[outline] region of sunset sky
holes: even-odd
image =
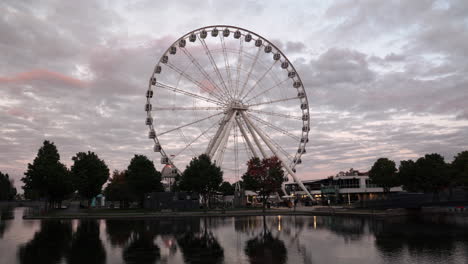
[[[159,155],[153,152],[145,124],[144,94],[154,66],[171,43],[184,34],[199,27],[218,24],[238,26],[251,30],[269,39],[287,55],[301,75],[310,104],[311,122],[310,141],[297,175],[303,179],[321,178],[351,168],[367,171],[378,157],[387,157],[396,161],[416,158],[427,153],[441,153],[449,163],[457,153],[468,149],[468,1],[357,1],[346,0],[334,1],[119,1],[29,1],[8,0],[0,2],[0,171],[12,176],[18,189],[22,184],[20,179],[45,139],[56,142],[63,163],[71,166],[71,157],[80,151],[94,151],[113,169],[125,169],[134,154],[144,154],[151,158],[160,170]]]

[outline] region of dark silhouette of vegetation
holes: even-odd
[[[190,163],[186,168],[180,178],[179,187],[182,191],[195,192],[201,195],[203,199],[204,204],[208,207],[209,206],[208,202],[211,194],[219,189],[219,187],[223,180],[223,173],[219,167],[212,163],[208,155],[203,154],[198,157],[193,158]]]
[[[454,160],[451,164],[452,171],[454,178],[453,178],[455,182],[459,185],[461,185],[467,187],[468,185],[468,151],[464,151],[459,153],[454,157]]]
[[[128,207],[127,206],[132,197],[131,192],[127,180],[126,171],[121,171],[115,170],[113,173],[112,178],[110,178],[109,183],[106,187],[104,191],[105,196],[108,201],[118,201],[120,204],[120,208]]]
[[[77,189],[80,196],[88,200],[88,206],[92,205],[91,204],[91,200],[96,196],[101,193],[103,184],[108,181],[109,175],[109,169],[103,160],[99,159],[99,158],[95,153],[87,151],[87,153],[83,152],[79,152],[72,159],[74,163],[71,168],[71,171],[75,188]]]
[[[161,173],[156,170],[152,161],[149,160],[146,156],[142,155],[135,155],[132,159],[127,169],[126,175],[126,179],[130,190],[134,199],[140,201],[142,207],[145,195],[146,194],[152,192],[160,192],[164,191],[163,186],[161,182]]]
[[[0,174],[0,200],[12,200],[14,199],[17,192],[16,189],[13,184],[13,180],[9,178],[9,175],[7,174],[3,174],[1,171]]]
[[[69,170],[60,161],[60,157],[56,147],[53,143],[46,140],[43,145],[39,150],[37,155],[32,164],[28,164],[28,168],[22,179],[24,183],[23,190],[24,188],[25,197],[29,199],[47,198],[48,202],[51,207],[60,206],[62,201],[72,192],[72,182]]]
[[[32,240],[19,247],[18,254],[19,260],[21,264],[54,263],[59,263],[61,259],[65,256],[69,249],[70,245],[69,241],[71,240],[72,234],[72,227],[70,221],[52,221],[41,221],[40,231],[36,232]]]
[[[72,238],[71,245],[70,249],[67,255],[67,263],[70,264],[96,263],[97,264],[106,262],[106,252],[102,242],[99,236],[99,225],[97,220],[84,220],[82,219],[79,223],[78,227]]]
[[[263,204],[263,208],[264,210],[267,203],[268,198],[271,194],[280,190],[282,182],[284,181],[284,172],[281,165],[281,161],[277,157],[273,157],[261,160],[255,157],[247,162],[248,168],[246,173],[242,177],[243,182],[246,189],[258,192],[258,195],[262,198]]]
[[[379,158],[374,164],[369,172],[369,178],[373,183],[378,185],[382,187],[385,193],[389,193],[391,188],[400,185],[397,176],[397,169],[394,161],[390,160],[386,158]]]
[[[406,190],[410,191],[431,192],[434,194],[434,200],[438,200],[440,191],[450,185],[450,170],[449,165],[445,162],[443,157],[440,154],[434,153],[432,154],[427,154],[423,157],[419,158],[416,162],[408,161],[402,161],[399,173],[401,182]]]
[[[14,219],[14,216],[13,211],[14,207],[10,206],[8,206],[6,207],[0,208],[0,238],[1,240],[4,234],[9,228],[11,226],[11,222],[13,221],[6,221]]]
[[[281,264],[286,263],[287,259],[287,250],[283,241],[273,236],[266,226],[266,220],[264,215],[263,218],[263,229],[262,233],[255,237],[247,241],[244,251],[248,257],[251,264],[259,264],[264,263]]]
[[[121,247],[125,246],[131,237],[134,228],[133,225],[128,223],[128,220],[114,219],[109,219],[105,221],[106,225],[106,231],[111,245],[115,247]]]
[[[223,263],[224,255],[224,251],[223,249],[212,233],[207,230],[199,234],[190,233],[186,233],[178,238],[177,241],[182,251],[185,263],[192,264],[212,264]]]
[[[161,258],[160,252],[160,248],[154,242],[155,238],[158,233],[159,221],[139,221],[132,224],[132,235],[127,247],[123,251],[123,258],[126,263],[131,264],[135,263],[142,264],[152,264]]]
[[[234,195],[235,187],[228,182],[225,181],[220,185],[219,190],[223,195]]]

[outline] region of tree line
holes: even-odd
[[[3,174],[1,171],[0,173],[0,201],[3,200],[12,200],[14,199],[17,192],[16,188],[14,187],[13,180],[9,178],[9,175],[7,174]]]
[[[81,199],[87,200],[89,205],[91,200],[99,194],[104,193],[107,200],[120,202],[120,208],[127,207],[130,202],[137,202],[142,206],[146,194],[152,192],[160,192],[164,191],[160,172],[156,170],[153,162],[143,155],[135,155],[126,169],[121,171],[114,170],[111,177],[107,164],[93,152],[79,152],[72,158],[73,164],[69,170],[60,160],[60,156],[54,143],[46,140],[40,148],[33,162],[28,164],[28,168],[22,179],[25,198],[33,200],[45,199],[51,208],[60,207],[63,200],[71,198],[76,194]],[[192,159],[182,174],[177,176],[171,191],[184,191],[197,193],[202,197],[202,201],[205,206],[209,206],[210,199],[214,194],[233,195],[235,185],[223,180],[223,173],[220,167],[213,163],[208,155],[203,154]],[[242,179],[249,190],[258,191],[262,197],[266,198],[273,192],[279,190],[284,177],[279,160],[275,158],[261,160],[255,157],[247,163],[248,168]],[[239,181],[239,185],[244,185],[243,181]],[[105,182],[108,182],[107,186],[103,189]]]
[[[109,180],[110,172],[106,163],[93,152],[79,152],[72,158],[73,164],[69,170],[60,160],[60,156],[54,143],[46,140],[40,148],[35,159],[29,165],[22,179],[25,198],[33,200],[41,199],[45,199],[52,208],[61,206],[62,201],[72,197],[75,193],[82,199],[88,200],[88,206],[92,199],[102,192],[103,185]],[[135,155],[130,162],[130,164],[125,172],[125,182],[129,184],[124,193],[129,196],[131,200],[142,200],[145,192],[156,191],[162,191],[161,176],[159,172],[155,169],[153,162],[146,157],[141,155]],[[114,186],[118,178],[118,172],[114,172],[114,178],[111,179],[110,185]]]
[[[419,158],[415,161],[411,160],[402,160],[398,168],[395,162],[387,158],[379,158],[373,165],[369,173],[369,177],[373,183],[383,187],[384,192],[388,193],[392,187],[401,186],[408,192],[416,192],[433,193],[436,200],[440,192],[444,190],[448,190],[450,196],[455,187],[468,187],[468,151],[464,151],[457,154],[451,163],[447,163],[442,155],[435,153],[427,154]]]

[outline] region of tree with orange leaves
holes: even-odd
[[[247,163],[248,168],[246,173],[242,177],[246,189],[251,190],[257,192],[262,199],[263,205],[263,209],[264,211],[270,194],[274,193],[280,190],[282,184],[284,180],[284,173],[281,162],[276,156],[275,156],[261,160],[256,157],[250,159]]]

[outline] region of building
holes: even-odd
[[[368,176],[368,172],[360,172],[352,168],[346,172],[340,172],[334,176],[323,179],[309,180],[302,181],[305,186],[316,200],[318,202],[322,204],[335,203],[350,203],[358,201],[372,200],[383,197],[383,188],[372,183]],[[286,183],[285,187],[288,194],[298,196],[302,198],[306,198],[305,192],[301,190],[296,183]],[[402,187],[395,187],[390,189],[390,192],[403,192]]]
[[[161,210],[185,210],[198,209],[200,205],[199,202],[199,195],[194,193],[180,192],[154,192],[145,195],[144,204],[144,209]]]
[[[172,191],[172,187],[175,182],[175,179],[178,174],[177,170],[174,166],[170,164],[166,164],[163,168],[161,172],[161,178],[163,186],[165,191],[168,192]]]

